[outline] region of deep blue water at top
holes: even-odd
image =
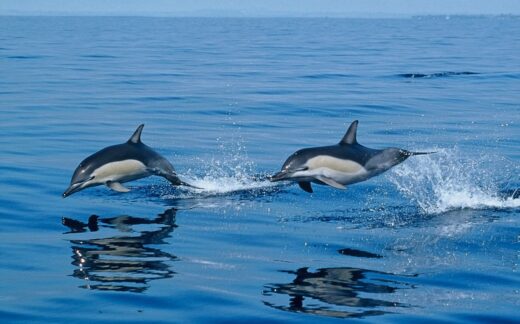
[[[291,322],[336,321],[348,318],[362,322],[445,321],[517,321],[520,314],[520,204],[517,190],[520,186],[520,19],[513,17],[422,17],[407,19],[235,19],[76,17],[0,17],[0,316],[4,322],[114,322],[268,321]],[[287,156],[299,148],[337,143],[352,120],[359,119],[358,141],[371,148],[395,146],[411,150],[438,151],[434,155],[413,157],[381,176],[348,187],[345,191],[317,185],[312,195],[291,184],[270,184],[263,176],[277,172]],[[171,160],[182,178],[206,189],[173,189],[161,178],[152,177],[130,183],[132,191],[121,195],[102,187],[90,188],[65,199],[60,197],[79,161],[101,148],[126,141],[140,123],[145,123],[143,141]]]

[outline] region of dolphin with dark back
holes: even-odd
[[[122,144],[107,147],[93,154],[82,161],[76,169],[73,175],[69,186],[63,194],[64,198],[74,193],[93,186],[104,185],[117,192],[127,192],[131,190],[121,184],[153,175],[164,177],[174,186],[193,186],[179,179],[171,163],[158,153],[148,146],[141,142],[141,133],[145,124],[141,124],[127,142]]]
[[[412,152],[397,148],[388,148],[380,150],[368,148],[358,143],[356,137],[358,122],[356,119],[350,126],[341,141],[335,145],[302,149],[294,153],[285,161],[280,172],[269,178],[273,182],[285,180],[297,182],[302,190],[313,193],[311,183],[327,185],[340,189],[346,189],[346,185],[364,181],[386,171],[404,161],[410,156],[428,154],[433,152]]]

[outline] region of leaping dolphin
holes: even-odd
[[[309,193],[313,192],[311,182],[324,185],[328,185],[340,189],[346,189],[346,185],[363,181],[382,173],[405,160],[410,156],[428,154],[432,152],[412,152],[397,148],[388,148],[381,150],[368,148],[359,144],[356,137],[358,122],[356,119],[350,126],[341,141],[335,145],[302,149],[294,153],[285,161],[280,171],[269,179],[274,182],[285,180],[298,182],[300,188]]]
[[[111,189],[118,192],[127,192],[131,190],[125,187],[121,183],[127,182],[154,175],[163,177],[169,181],[172,185],[177,186],[183,185],[193,187],[189,184],[180,180],[177,176],[171,163],[148,146],[141,142],[141,133],[145,124],[141,124],[127,142],[122,144],[107,147],[91,155],[81,162],[74,172],[69,186],[63,194],[64,198],[74,193],[82,190],[86,188],[101,185],[106,185]]]

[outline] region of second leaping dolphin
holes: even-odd
[[[341,141],[335,145],[302,149],[292,154],[284,163],[281,170],[269,179],[274,182],[285,180],[297,182],[302,190],[310,193],[314,192],[310,183],[324,184],[340,189],[346,189],[346,185],[363,181],[382,173],[405,160],[409,157],[415,155],[428,154],[432,152],[412,152],[397,148],[388,148],[380,150],[368,148],[358,143],[356,137],[358,122],[356,119],[350,126]]]
[[[93,154],[82,161],[76,169],[71,180],[70,185],[63,194],[64,198],[74,193],[82,190],[86,188],[101,185],[106,185],[114,191],[123,192],[127,192],[131,190],[122,185],[122,183],[146,177],[152,175],[162,176],[175,186],[185,186],[194,187],[189,184],[179,179],[171,163],[158,153],[148,146],[141,142],[141,133],[145,124],[141,124],[127,142],[122,144],[107,147]]]

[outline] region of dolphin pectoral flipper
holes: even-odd
[[[128,192],[131,190],[127,188],[120,183],[116,181],[108,181],[106,184],[109,188],[117,192]]]
[[[328,185],[338,189],[345,189],[347,188],[343,185],[334,180],[334,179],[323,176],[317,176],[316,179]]]
[[[303,190],[309,193],[313,193],[313,190],[310,182],[298,182],[299,187]]]

